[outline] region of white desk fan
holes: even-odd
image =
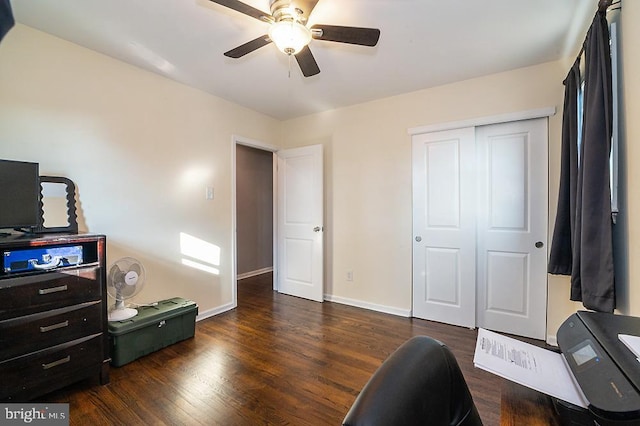
[[[112,264],[109,270],[107,280],[107,293],[115,299],[115,304],[108,314],[108,321],[122,321],[134,317],[138,313],[136,309],[126,307],[124,301],[133,297],[141,291],[143,287],[145,274],[142,264],[136,259],[129,257],[124,257]]]

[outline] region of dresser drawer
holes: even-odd
[[[89,376],[98,375],[102,366],[103,343],[104,339],[102,334],[98,334],[47,349],[0,363],[0,401],[25,401],[35,388],[44,393]]]
[[[0,280],[0,321],[9,318],[31,314],[46,310],[59,308],[84,302],[101,300],[103,288],[101,280],[102,268],[96,267],[74,268],[33,275]]]
[[[7,360],[22,354],[26,354],[86,336],[102,332],[102,305],[99,301],[86,303],[6,320],[0,322],[0,359]]]

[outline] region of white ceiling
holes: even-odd
[[[13,0],[12,5],[16,21],[210,93],[279,119],[286,119],[498,72],[545,62],[577,54],[576,40],[581,40],[598,4],[594,0],[320,0],[309,19],[310,24],[328,24],[380,28],[381,36],[378,45],[374,48],[314,40],[310,47],[321,70],[320,74],[307,78],[303,77],[294,58],[289,65],[288,57],[271,44],[238,59],[223,57],[224,52],[266,33],[268,24],[206,0]],[[247,5],[269,12],[269,0],[245,0]]]

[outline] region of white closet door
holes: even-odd
[[[475,327],[475,244],[475,207],[474,203],[475,179],[475,143],[474,128],[463,129],[417,135],[413,136],[413,228],[414,232],[413,253],[413,316],[468,327]]]
[[[477,317],[478,326],[497,331],[541,339],[545,339],[546,321],[547,276],[546,272],[548,204],[547,189],[548,175],[547,118],[477,127],[476,132],[478,177],[477,220],[477,270],[478,290]]]
[[[547,118],[536,119],[423,134],[413,135],[413,316],[467,327],[481,327],[522,336],[544,339],[546,330],[547,282],[546,266],[547,254],[548,183]]]

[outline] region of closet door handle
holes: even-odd
[[[542,248],[544,245],[544,243],[540,241],[539,241],[535,243],[535,247],[538,248]]]

